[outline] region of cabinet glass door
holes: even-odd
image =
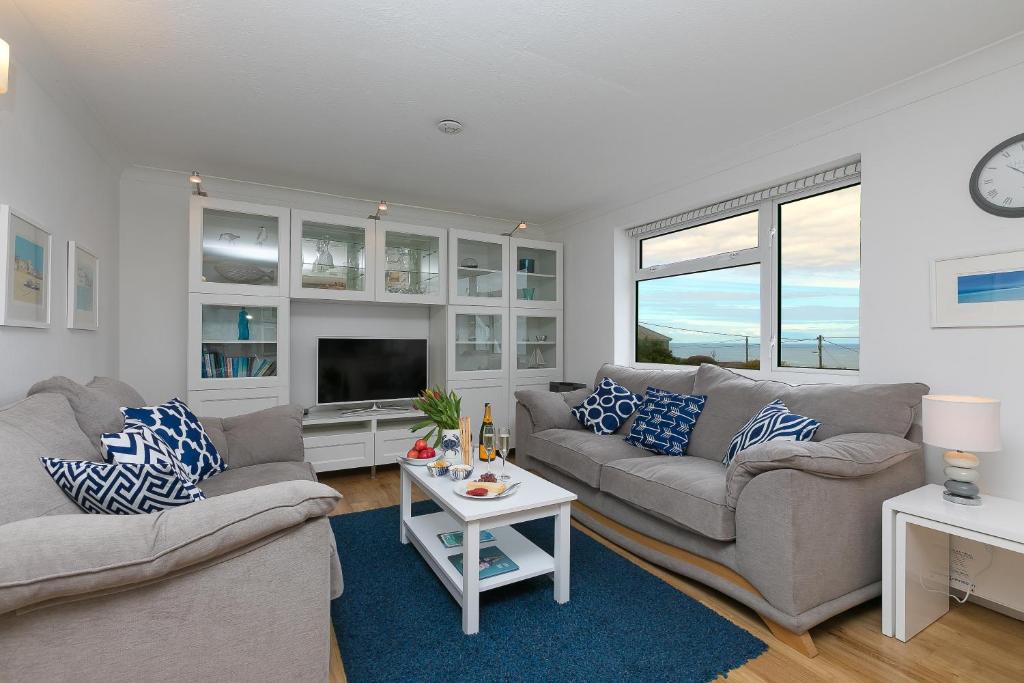
[[[560,325],[558,316],[538,314],[516,314],[516,370],[522,374],[535,374],[539,372],[557,371],[560,367],[559,348]]]
[[[293,267],[292,296],[306,298],[347,299],[372,299],[372,228],[357,220],[346,221],[341,217],[298,211],[293,211],[293,252],[297,255]]]
[[[523,240],[513,240],[514,296],[515,305],[529,307],[557,307],[561,305],[561,253],[559,245]]]
[[[454,316],[454,348],[453,369],[456,376],[466,373],[473,373],[479,376],[502,372],[504,365],[503,334],[503,313],[456,312]]]
[[[452,284],[451,295],[449,303],[502,306],[507,304],[506,281],[506,251],[507,239],[472,233],[453,231],[453,262],[450,276]]]
[[[200,375],[202,379],[227,379],[270,378],[278,376],[278,308],[274,306],[231,304],[202,304],[201,317],[201,362]]]
[[[384,291],[388,294],[416,296],[428,296],[440,293],[441,268],[440,253],[440,236],[390,231],[385,232],[384,249]]]

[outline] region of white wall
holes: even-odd
[[[186,348],[188,207],[190,190],[184,174],[129,167],[122,175],[120,189],[121,312],[125,323],[121,331],[120,366],[121,378],[137,387],[148,400],[163,400],[186,392]],[[342,302],[292,302],[291,401],[305,406],[315,402],[315,338],[319,336],[427,336],[429,308],[425,306]],[[208,179],[203,186],[210,196],[360,217],[374,213],[377,203],[243,182]],[[484,218],[462,214],[399,206],[393,202],[385,220],[493,233],[508,232],[517,222]],[[527,236],[544,240],[544,233],[531,226]]]
[[[801,124],[745,149],[707,162],[708,175],[681,179],[678,189],[602,214],[571,217],[548,227],[566,242],[566,379],[589,381],[601,361],[629,359],[631,245],[621,234],[629,226],[726,198],[852,155],[862,155],[862,348],[860,382],[923,381],[935,392],[977,394],[1003,400],[1004,452],[983,456],[981,487],[987,493],[1024,499],[1024,396],[1020,356],[1024,341],[1023,327],[975,329],[931,329],[929,322],[930,300],[929,263],[936,258],[1024,248],[1024,220],[993,217],[976,208],[968,194],[968,179],[975,164],[993,145],[1023,130],[1024,39],[1015,39]],[[929,480],[941,482],[941,454],[930,448],[927,456]],[[806,374],[778,378],[797,383],[808,381]]]
[[[82,109],[67,107],[68,98],[48,76],[52,72],[45,59],[33,60],[32,33],[11,3],[0,4],[0,34],[11,43],[13,64],[9,92],[0,96],[0,201],[26,214],[53,234],[50,329],[0,327],[0,406],[22,397],[32,383],[58,373],[82,382],[96,375],[117,375],[118,286],[117,281],[118,169],[108,150],[99,148],[93,122]],[[100,330],[93,332],[66,329],[67,240],[74,240],[100,257]]]

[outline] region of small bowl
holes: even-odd
[[[462,464],[454,464],[448,467],[448,476],[455,481],[461,481],[469,478],[473,472],[473,466]]]
[[[546,336],[548,335],[535,335],[535,341],[540,342],[546,342],[548,337]]]
[[[446,462],[442,466],[437,466],[438,463],[443,462],[439,460],[426,466],[426,469],[429,475],[433,477],[441,477],[448,474],[450,467]]]

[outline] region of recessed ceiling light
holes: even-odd
[[[455,135],[461,133],[464,127],[460,122],[450,119],[445,119],[438,122],[437,127],[439,131],[448,135]]]

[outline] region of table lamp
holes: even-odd
[[[1002,448],[1000,432],[1000,401],[994,399],[966,396],[942,395],[925,395],[922,402],[923,442],[949,449],[944,455],[946,480],[943,498],[954,503],[966,505],[981,505],[978,484],[978,457],[970,451],[995,452]]]

